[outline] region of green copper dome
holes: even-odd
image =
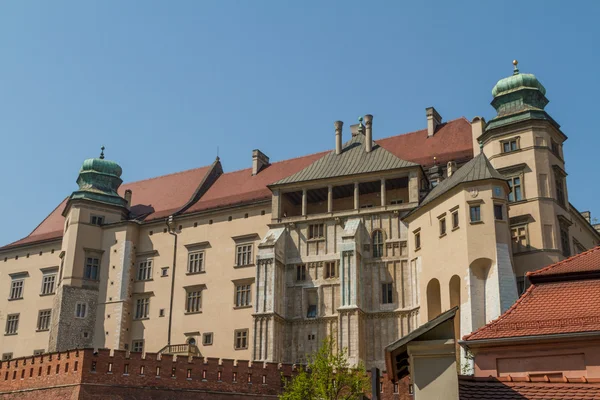
[[[521,74],[518,69],[516,69],[512,76],[501,79],[492,89],[492,95],[495,97],[505,94],[515,89],[528,88],[539,90],[542,94],[546,95],[546,90],[544,87],[533,74]]]

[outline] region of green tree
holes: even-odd
[[[349,400],[362,399],[364,394],[369,390],[369,379],[362,364],[352,368],[348,361],[346,349],[336,351],[333,337],[327,337],[318,351],[308,356],[308,362],[306,369],[301,368],[291,381],[285,383],[284,392],[279,398],[283,400]]]

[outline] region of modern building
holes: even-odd
[[[336,335],[338,346],[347,347],[351,361],[384,368],[384,347],[451,307],[460,306],[454,329],[464,336],[505,312],[528,285],[525,274],[600,244],[600,235],[590,222],[590,213],[580,213],[569,201],[562,147],[567,137],[546,111],[546,90],[532,74],[521,74],[515,66],[514,74],[499,81],[492,91],[496,115],[487,123],[479,117],[444,122],[434,107],[426,110],[427,129],[379,139],[370,114],[344,134],[342,121],[335,121],[331,151],[272,163],[260,150],[253,150],[249,169],[224,173],[221,160],[200,168],[122,185],[120,165],[101,156],[84,161],[77,179],[78,187],[27,237],[0,248],[0,325],[6,330],[0,341],[3,358],[87,347],[279,362],[302,362],[326,335]]]

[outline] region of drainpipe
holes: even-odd
[[[171,280],[170,305],[169,309],[168,332],[168,341],[167,345],[170,346],[171,344],[172,317],[173,307],[173,303],[175,280],[176,264],[177,246],[178,236],[175,232],[175,224],[173,215],[170,215],[167,220],[166,223],[169,234],[174,235],[173,260],[173,264]]]

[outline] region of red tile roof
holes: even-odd
[[[526,275],[530,278],[534,280],[541,277],[549,277],[568,274],[577,274],[595,272],[600,272],[600,246],[584,252],[557,263],[551,265],[536,271],[530,272]]]
[[[525,378],[518,379],[512,378],[478,378],[463,376],[459,376],[459,400],[478,400],[482,399],[491,400],[554,400],[558,399],[573,400],[585,400],[600,399],[600,384],[598,380],[570,379],[559,380],[542,377],[530,382]]]
[[[556,334],[577,333],[596,331],[600,331],[600,278],[592,276],[587,278],[581,275],[563,276],[563,279],[558,279],[533,283],[511,308],[495,320],[463,338],[468,341],[474,340]],[[599,247],[540,270],[531,274],[551,274],[555,267],[557,271],[566,271],[575,273],[595,271],[600,272],[599,255]]]
[[[306,167],[327,153],[323,152],[273,163],[252,177],[250,168],[221,175],[200,200],[184,213],[188,213],[262,200],[270,197],[271,193],[267,186]],[[464,118],[459,118],[441,125],[433,137],[427,138],[427,129],[377,140],[376,142],[399,158],[421,164],[425,167],[433,164],[433,156],[437,157],[437,162],[441,164],[451,160],[461,161],[473,158],[473,153],[470,123]],[[133,190],[132,201],[134,205],[131,210],[136,217],[150,213],[144,220],[150,220],[164,217],[180,209],[191,197],[209,170],[208,166],[122,185],[119,192],[122,196],[127,188]],[[30,235],[25,238],[0,248],[4,249],[41,241],[61,238],[64,221],[62,213],[66,204],[66,198]]]

